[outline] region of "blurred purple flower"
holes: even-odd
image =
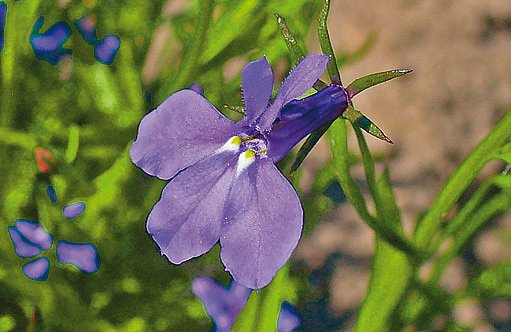
[[[4,47],[4,30],[6,21],[7,9],[7,5],[5,2],[1,1],[0,4],[0,51],[2,51]]]
[[[88,44],[93,45],[97,40],[96,32],[95,28],[94,23],[89,17],[86,16],[81,18],[74,21],[74,25],[80,34],[83,38]]]
[[[82,18],[74,21],[74,24],[80,34],[84,39],[87,43],[94,46],[94,54],[96,59],[100,62],[104,64],[111,64],[115,58],[116,55],[120,47],[120,39],[117,35],[110,34],[101,39],[97,39],[96,29],[92,20],[86,16]]]
[[[26,263],[22,268],[23,273],[29,278],[33,280],[42,281],[46,280],[48,276],[50,263],[46,257],[41,257]]]
[[[66,56],[71,55],[71,50],[62,47],[64,43],[68,40],[71,34],[71,30],[68,24],[62,21],[60,21],[54,24],[44,33],[39,33],[40,30],[44,22],[44,18],[40,17],[34,25],[30,38],[30,43],[35,54],[38,59],[45,61],[52,65],[56,65]]]
[[[57,242],[57,258],[60,264],[72,264],[84,273],[90,274],[95,272],[99,269],[100,263],[100,259],[96,247],[89,243],[74,243],[61,240]]]
[[[192,291],[200,300],[203,304],[208,315],[213,321],[215,325],[215,331],[220,332],[226,332],[230,331],[233,324],[246,303],[251,293],[251,289],[245,287],[232,280],[229,286],[225,287],[211,278],[205,277],[197,277],[192,282]],[[295,308],[287,302],[282,303],[277,325],[279,332],[289,332],[299,327],[301,323],[299,316]]]
[[[230,286],[225,287],[209,277],[197,277],[192,282],[192,290],[196,296],[200,299],[204,306],[207,313],[214,322],[217,332],[229,332],[236,318],[241,311],[248,299],[252,289],[241,286],[232,279]]]
[[[278,324],[277,324],[279,332],[290,332],[296,329],[301,326],[301,321],[300,316],[295,307],[286,301],[282,303],[280,313],[278,319]]]
[[[20,219],[15,221],[15,226],[8,226],[8,230],[13,243],[15,252],[19,257],[26,258],[33,257],[41,253],[41,251],[50,249],[53,241],[51,235],[45,231],[39,222]]]
[[[298,196],[291,185],[275,166],[300,140],[324,124],[338,117],[348,105],[348,98],[342,87],[330,86],[304,99],[294,100],[308,91],[325,70],[329,57],[324,55],[311,54],[305,57],[289,75],[282,85],[270,106],[269,102],[273,89],[273,72],[265,57],[246,65],[242,73],[242,85],[246,111],[246,117],[235,123],[225,117],[201,95],[190,89],[178,91],[142,119],[136,140],[131,147],[130,154],[134,163],[148,174],[167,180],[172,178],[163,191],[161,198],[152,209],[147,222],[147,229],[166,257],[173,263],[178,264],[207,252],[220,240],[222,262],[238,283],[253,289],[259,289],[267,285],[288,259],[296,246],[301,236],[303,213]]]
[[[82,213],[85,209],[86,207],[85,203],[81,202],[77,202],[69,205],[66,205],[63,209],[63,216],[68,219],[71,219],[76,217]]]
[[[30,258],[39,255],[42,251],[50,249],[53,243],[53,237],[43,228],[39,222],[20,219],[16,221],[14,226],[8,226],[9,234],[13,243],[15,253],[22,258]],[[57,242],[57,260],[62,264],[71,264],[75,266],[84,273],[90,274],[95,272],[99,269],[100,263],[99,255],[95,246],[89,243],[75,243],[61,240]],[[50,261],[44,257],[39,257],[23,265],[22,270],[27,277],[33,280],[42,281],[46,280],[49,272]],[[81,213],[85,207],[85,203],[79,202],[74,204],[66,206],[63,210],[63,214],[69,218],[73,217]],[[56,192],[48,193],[53,202],[52,195],[55,194],[55,202],[56,200]]]

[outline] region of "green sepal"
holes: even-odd
[[[377,138],[385,141],[389,143],[393,144],[393,141],[387,136],[383,132],[380,128],[373,123],[373,122],[360,112],[356,110],[351,106],[344,112],[342,116],[349,120],[353,124],[359,127],[371,135]]]
[[[346,91],[351,99],[352,98],[359,93],[371,87],[376,85],[404,75],[409,73],[414,70],[408,69],[398,69],[376,73],[371,74],[362,77],[355,80],[346,87]]]

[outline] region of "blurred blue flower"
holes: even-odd
[[[207,277],[197,277],[192,282],[192,290],[203,304],[207,313],[215,324],[214,331],[221,332],[229,332],[237,317],[245,305],[249,297],[252,290],[243,286],[232,280],[230,285],[226,287],[212,279]],[[301,323],[299,315],[294,307],[286,301],[282,305],[277,324],[278,332],[289,332],[299,327]]]
[[[13,244],[15,253],[22,258],[31,258],[39,255],[44,251],[50,249],[53,243],[53,237],[42,226],[39,222],[20,219],[17,219],[14,226],[8,226],[8,231]],[[57,261],[62,264],[72,264],[84,273],[90,274],[96,272],[100,266],[100,260],[98,252],[95,246],[89,243],[75,243],[61,240],[57,242]],[[44,257],[39,257],[24,264],[22,270],[25,275],[32,280],[43,281],[47,279],[50,265],[50,261]],[[63,210],[63,214],[68,218],[72,218],[80,214],[85,208],[85,204],[81,202],[66,206]],[[52,186],[48,186],[48,195],[54,204],[56,201],[56,193]]]
[[[184,89],[173,94],[156,109],[144,117],[140,124],[137,137],[130,150],[131,160],[148,174],[170,181],[148,217],[147,230],[170,262],[178,264],[206,253],[219,241],[221,245],[221,260],[236,281],[248,288],[259,289],[267,285],[290,257],[301,236],[303,213],[299,199],[292,186],[275,165],[298,143],[307,135],[338,117],[348,107],[348,96],[342,87],[333,85],[303,99],[295,100],[308,91],[325,70],[329,59],[326,55],[311,54],[305,57],[290,73],[280,88],[274,100],[270,103],[274,81],[272,69],[265,57],[246,65],[242,73],[242,85],[246,116],[236,123],[225,117],[206,99],[194,90]]]
[[[99,255],[96,247],[89,243],[74,243],[62,240],[57,242],[57,250],[56,248],[58,263],[65,264],[72,264],[84,273],[90,274],[95,272],[99,269],[100,263]]]
[[[57,194],[54,187],[50,185],[48,185],[47,188],[47,195],[52,203],[55,204],[57,201]]]
[[[39,33],[40,30],[44,22],[44,18],[40,17],[35,23],[30,38],[30,43],[35,54],[38,59],[45,61],[52,65],[56,65],[66,56],[71,55],[71,50],[62,47],[64,43],[68,40],[71,34],[71,30],[68,24],[62,21],[60,21],[54,24],[44,33]]]
[[[63,209],[63,216],[68,219],[71,219],[76,217],[82,213],[85,209],[86,207],[85,203],[81,202],[77,202],[69,205],[66,205]]]
[[[74,25],[80,34],[86,42],[94,47],[94,55],[96,59],[100,62],[104,64],[111,64],[115,58],[116,55],[120,47],[120,39],[117,35],[110,34],[101,39],[97,39],[96,29],[92,20],[88,17],[84,17],[74,21]]]
[[[0,51],[2,51],[4,46],[4,31],[6,20],[7,9],[7,5],[5,2],[1,1],[0,4]]]

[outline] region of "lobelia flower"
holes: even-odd
[[[291,255],[301,236],[303,213],[298,196],[292,186],[274,164],[280,161],[299,141],[319,127],[341,115],[348,105],[348,96],[341,86],[332,85],[302,100],[294,100],[308,91],[324,71],[329,59],[326,55],[311,54],[303,58],[282,84],[273,102],[269,104],[273,88],[273,72],[265,57],[246,65],[242,73],[242,87],[247,116],[236,123],[222,115],[209,101],[193,90],[185,89],[175,93],[142,119],[137,137],[130,150],[130,157],[136,165],[149,174],[165,180],[172,179],[164,189],[161,197],[148,216],[147,230],[170,262],[177,264],[206,253],[219,241],[221,245],[221,260],[236,281],[242,285],[257,290],[268,284]]]
[[[60,21],[54,24],[44,33],[39,33],[40,30],[44,22],[44,18],[40,17],[34,25],[30,38],[30,43],[35,54],[38,59],[45,61],[52,65],[56,65],[66,56],[71,55],[71,50],[62,47],[65,42],[71,37],[71,30],[68,24],[62,21]]]
[[[111,64],[114,60],[117,53],[120,47],[120,39],[117,35],[110,34],[101,39],[97,39],[96,30],[93,21],[87,17],[82,18],[74,21],[74,24],[80,34],[87,43],[94,46],[94,55],[96,59],[100,62],[104,64]]]
[[[5,2],[1,1],[0,4],[0,51],[2,51],[4,47],[4,30],[6,21],[7,9],[7,5]]]
[[[226,332],[230,331],[233,324],[246,303],[251,293],[251,289],[245,287],[232,280],[229,286],[225,287],[209,277],[197,277],[192,282],[192,290],[203,304],[208,315],[213,321],[215,325],[215,331],[220,332]],[[277,324],[277,328],[278,332],[289,332],[299,327],[301,323],[299,316],[294,307],[286,301],[282,305]]]

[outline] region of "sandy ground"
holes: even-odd
[[[367,138],[373,152],[383,154],[390,169],[399,205],[410,230],[418,213],[427,209],[445,181],[468,153],[489,131],[511,104],[510,80],[511,76],[511,2],[503,0],[433,0],[429,1],[395,0],[376,1],[372,0],[333,0],[329,29],[336,51],[356,49],[370,32],[376,31],[379,36],[374,47],[365,58],[344,68],[342,74],[345,85],[355,78],[369,73],[396,68],[414,68],[413,74],[365,92],[356,99],[356,106],[383,129],[397,143],[389,145],[372,138]],[[350,206],[343,206],[333,213],[308,239],[302,240],[296,255],[314,266],[319,266],[330,252],[335,251],[362,258],[362,262],[368,262],[373,250],[372,232],[359,220]],[[338,314],[358,307],[364,294],[368,276],[369,265],[350,266],[341,260],[332,281],[332,306]],[[510,227],[510,217],[501,220],[476,241],[475,250],[479,259],[487,264],[511,260],[511,246],[498,235],[496,230]],[[475,303],[460,308],[459,314],[464,323],[475,324],[480,331],[492,331],[482,318],[481,308]],[[315,172],[330,155],[325,144],[320,144],[306,161],[304,170]],[[445,287],[454,291],[464,280],[464,262],[458,261],[448,272],[449,276],[444,282]],[[504,302],[497,304],[497,315],[511,317],[511,304]],[[318,51],[316,38],[312,35],[309,43],[313,51]],[[485,172],[490,173],[498,170],[496,165]]]

